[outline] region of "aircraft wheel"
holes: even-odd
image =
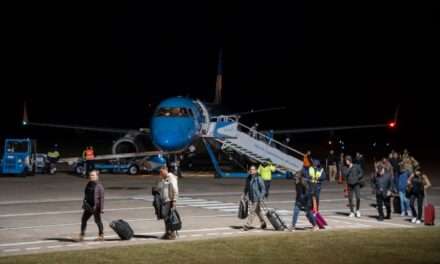
[[[131,175],[135,175],[139,173],[139,169],[137,165],[131,165],[128,169],[128,174]]]

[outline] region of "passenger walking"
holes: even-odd
[[[425,195],[426,190],[432,186],[426,174],[422,174],[420,170],[416,170],[415,173],[410,176],[408,180],[408,185],[410,185],[410,205],[413,217],[411,221],[413,223],[420,224],[422,220],[423,206],[423,202]],[[415,204],[417,200],[417,209],[416,211]]]
[[[408,180],[411,174],[408,170],[405,170],[399,175],[398,180],[398,186],[397,188],[399,193],[401,208],[401,216],[408,216],[408,210],[410,209],[409,204],[409,200],[406,194],[408,185]]]
[[[249,135],[254,138],[257,138],[258,133],[257,130],[259,125],[260,124],[256,123],[249,129]]]
[[[78,240],[83,242],[88,220],[93,214],[94,220],[98,227],[99,232],[96,241],[104,241],[103,228],[103,224],[101,218],[101,214],[103,213],[104,205],[104,189],[103,185],[99,181],[99,172],[93,169],[89,174],[89,180],[85,188],[84,192],[83,209],[84,209],[81,221],[81,232]]]
[[[162,216],[164,220],[165,226],[165,234],[161,237],[164,239],[172,240],[176,239],[176,232],[169,229],[169,225],[167,223],[168,218],[171,212],[171,208],[176,208],[176,204],[178,197],[179,190],[178,189],[178,181],[177,176],[170,172],[169,171],[167,165],[160,167],[160,180],[157,187],[157,191],[159,189],[162,206]]]
[[[345,158],[346,166],[348,166],[343,168],[343,173],[347,183],[348,191],[348,196],[350,211],[349,217],[355,217],[353,216],[359,217],[361,216],[360,211],[360,185],[363,178],[363,172],[359,165],[353,163],[351,156],[347,155]],[[353,200],[353,195],[357,196],[356,197],[356,212],[354,211]]]
[[[295,230],[299,215],[300,211],[304,211],[308,220],[312,225],[314,231],[319,230],[319,229],[316,223],[316,220],[312,212],[312,197],[311,193],[307,188],[308,184],[306,183],[305,179],[301,173],[297,173],[295,176],[296,200],[293,209],[292,225],[288,228],[290,232]]]
[[[390,201],[393,187],[393,183],[391,174],[385,171],[385,169],[382,164],[377,167],[377,173],[373,180],[376,195],[377,207],[379,216],[378,217],[378,221],[382,221],[385,219],[391,219],[391,208]],[[386,210],[386,216],[384,217],[383,207],[385,204]]]
[[[252,165],[249,170],[249,174],[246,180],[244,191],[242,198],[243,200],[247,195],[250,202],[249,213],[246,224],[242,227],[245,232],[251,228],[254,221],[255,217],[258,217],[260,224],[261,229],[266,229],[267,226],[263,216],[263,212],[261,204],[265,196],[265,186],[262,178],[258,175],[257,171],[256,166]]]

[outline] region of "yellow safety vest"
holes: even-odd
[[[274,165],[271,164],[265,167],[261,165],[260,165],[258,169],[258,173],[264,181],[268,181],[272,179],[272,172],[275,172],[276,169]]]
[[[323,170],[324,169],[318,170],[317,171],[314,167],[310,167],[309,170],[309,175],[311,179],[311,182],[314,183],[318,183],[319,180],[322,174]]]
[[[60,155],[58,151],[51,151],[53,152],[48,152],[47,156],[50,158],[54,158],[55,159],[60,157]]]

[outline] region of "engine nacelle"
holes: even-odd
[[[148,141],[149,139],[147,135],[141,132],[137,131],[131,131],[128,133],[123,137],[119,139],[113,144],[112,149],[113,154],[136,153],[140,152],[144,152],[147,148]]]

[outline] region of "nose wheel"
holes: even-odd
[[[175,154],[173,158],[174,158],[173,162],[171,164],[171,169],[174,174],[179,178],[183,178],[181,169],[180,168],[180,160],[177,154]]]

